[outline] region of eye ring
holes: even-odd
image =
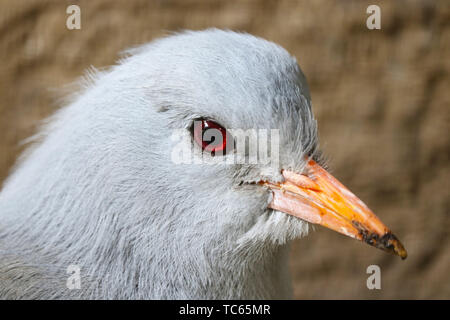
[[[227,142],[232,138],[224,127],[218,123],[213,120],[199,119],[193,121],[194,122],[192,127],[193,139],[196,144],[201,147],[204,152],[211,153],[212,157],[218,154],[224,155],[227,151]]]

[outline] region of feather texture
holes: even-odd
[[[247,34],[212,29],[198,32],[188,31],[157,40],[128,52],[118,64],[97,74],[91,74],[71,100],[47,121],[6,181],[0,195],[0,298],[55,299],[147,299],[287,298],[290,294],[290,282],[287,268],[288,242],[307,233],[307,223],[285,214],[267,209],[271,196],[269,190],[245,183],[262,179],[281,180],[280,168],[301,171],[305,163],[304,156],[313,154],[317,146],[317,128],[311,109],[309,93],[305,78],[294,58],[278,45]],[[187,129],[192,121],[199,117],[215,119],[227,128],[280,129],[280,167],[251,164],[174,164],[170,156],[175,143],[171,140],[172,130]],[[73,264],[81,267],[81,289],[67,289],[67,267]]]

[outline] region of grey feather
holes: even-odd
[[[317,128],[311,109],[309,93],[305,78],[294,58],[278,45],[247,34],[212,29],[199,32],[185,32],[157,40],[126,53],[126,57],[110,69],[91,76],[69,103],[56,113],[33,139],[34,143],[21,158],[0,193],[0,298],[28,299],[148,299],[287,298],[291,292],[287,263],[289,241],[308,233],[307,223],[283,213],[266,209],[272,195],[265,188],[245,183],[263,178],[281,181],[280,168],[301,171],[305,165],[304,156],[313,154],[317,147]],[[170,138],[174,129],[189,128],[191,121],[199,116],[216,120],[227,128],[280,129],[280,167],[251,164],[174,164],[170,157],[174,143]],[[81,267],[81,289],[68,290],[66,268],[73,263]]]

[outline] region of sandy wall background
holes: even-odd
[[[449,191],[450,169],[449,153],[450,95],[450,6],[448,1],[330,1],[210,1],[188,0],[145,1],[141,0],[119,1],[94,0],[88,1],[0,0],[0,182],[5,178],[22,148],[18,143],[33,133],[39,121],[58,109],[56,90],[75,80],[91,65],[100,68],[114,63],[120,50],[146,42],[175,30],[214,27],[245,31],[279,43],[297,58],[309,81],[315,113],[319,123],[322,147],[336,176],[367,203],[399,237],[408,249],[409,258],[405,261],[323,228],[318,228],[310,236],[293,243],[291,264],[296,298],[450,298],[450,203]],[[66,25],[66,6],[77,3],[81,8],[82,30],[67,30]],[[372,264],[380,265],[382,275],[382,290],[368,290],[366,286],[366,267]],[[366,9],[371,3],[381,6],[381,30],[367,30],[366,25]]]

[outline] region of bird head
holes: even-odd
[[[318,146],[317,124],[313,115],[307,82],[295,59],[286,51],[274,43],[246,34],[211,29],[199,32],[185,32],[157,40],[127,52],[127,57],[109,71],[92,75],[84,91],[68,106],[59,111],[44,132],[49,134],[9,180],[1,195],[13,198],[28,184],[27,194],[34,202],[16,201],[23,214],[42,207],[42,215],[33,215],[26,219],[30,223],[44,228],[33,228],[39,235],[38,239],[51,238],[57,243],[92,242],[94,235],[119,234],[122,238],[111,237],[108,245],[103,240],[94,242],[102,247],[98,252],[110,252],[120,243],[129,243],[146,251],[171,253],[181,260],[183,251],[205,252],[275,246],[307,234],[309,224],[318,224],[406,258],[406,251],[387,227],[354,195],[324,169]],[[55,238],[54,229],[60,230],[56,235],[65,235],[63,239]],[[74,229],[78,224],[86,227]]]
[[[367,206],[324,169],[318,148],[317,125],[313,115],[307,82],[295,59],[282,48],[272,43],[250,35],[218,30],[208,30],[200,32],[186,32],[158,40],[128,52],[129,56],[105,78],[109,79],[91,91],[108,98],[111,107],[102,121],[121,143],[126,143],[128,147],[113,151],[118,144],[107,143],[114,157],[122,156],[119,167],[110,167],[110,175],[115,171],[127,172],[125,180],[139,182],[134,185],[134,197],[141,196],[142,207],[152,211],[160,226],[181,240],[190,242],[194,238],[220,242],[227,241],[236,245],[252,243],[284,243],[307,233],[308,223],[321,225],[379,248],[392,252],[405,258],[407,252],[389,229],[369,210]]]
[[[43,138],[28,150],[6,182],[0,194],[1,214],[7,241],[24,259],[40,261],[39,266],[70,265],[76,260],[90,276],[93,288],[102,288],[102,297],[284,297],[288,287],[286,275],[287,242],[307,234],[310,224],[317,224],[406,258],[406,250],[388,228],[371,212],[369,208],[325,169],[318,146],[317,124],[313,115],[307,82],[295,59],[278,45],[247,34],[211,29],[198,32],[185,32],[160,39],[128,51],[123,59],[108,71],[89,74],[82,92],[56,113],[36,138]]]

